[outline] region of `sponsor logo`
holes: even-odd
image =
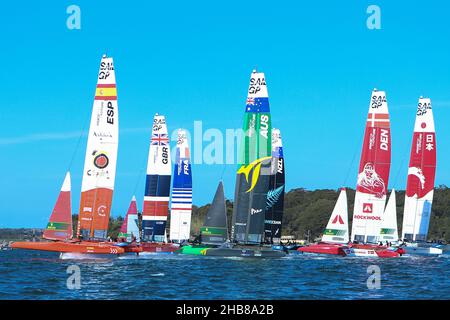
[[[94,165],[99,169],[103,169],[107,167],[109,163],[109,159],[106,154],[102,152],[96,155],[96,151],[94,151],[93,155],[95,155],[94,160]]]
[[[338,224],[344,224],[344,222],[341,216],[339,215],[338,215],[333,219],[332,224],[340,223]]]
[[[98,215],[104,217],[106,216],[107,207],[104,205],[100,205],[97,210]]]
[[[94,132],[93,135],[94,137],[105,138],[112,138],[112,134],[109,132]]]
[[[367,213],[369,214],[373,213],[373,204],[371,203],[363,203],[363,213]]]
[[[282,223],[281,221],[271,220],[265,220],[266,225],[267,224],[276,225],[281,225]]]
[[[369,162],[365,164],[362,172],[358,174],[358,178],[357,187],[359,191],[366,193],[372,194],[379,198],[383,197],[386,191],[385,184],[383,180],[377,173],[375,170],[373,163]]]
[[[379,216],[368,216],[358,215],[354,215],[354,219],[367,220],[374,220],[381,221],[381,217]]]
[[[244,174],[246,179],[246,182],[249,183],[249,174],[253,169],[251,184],[250,188],[246,191],[247,193],[251,191],[255,187],[260,175],[261,166],[263,161],[271,159],[270,155],[269,157],[264,157],[256,160],[246,166],[245,165],[241,166],[237,172],[237,174]]]
[[[260,213],[264,210],[260,209],[257,209],[251,208],[251,212],[250,210],[251,215]]]

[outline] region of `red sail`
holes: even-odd
[[[71,192],[70,173],[68,172],[66,176],[59,195],[49,220],[49,222],[44,232],[43,237],[50,240],[64,240],[71,239],[73,235],[72,221],[71,204]]]

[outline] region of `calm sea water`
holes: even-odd
[[[219,258],[178,255],[149,256],[137,258],[133,256],[101,260],[60,260],[57,253],[37,252],[22,250],[0,251],[0,299],[450,299],[450,257],[404,257],[397,259],[374,259],[330,257],[299,255],[278,259],[266,259]],[[373,290],[367,288],[367,268],[371,265],[378,265],[381,271],[381,288]],[[78,265],[81,276],[81,289],[67,289],[68,268],[72,265]]]

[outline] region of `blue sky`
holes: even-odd
[[[433,102],[438,142],[438,164],[436,184],[450,184],[450,128],[450,26],[447,21],[450,5],[445,2],[399,1],[317,1],[228,1],[224,2],[208,1],[151,2],[147,1],[76,1],[3,3],[0,13],[1,40],[0,61],[0,227],[44,227],[55,201],[66,170],[72,171],[73,209],[78,210],[86,137],[79,133],[87,130],[93,100],[99,61],[104,51],[114,57],[120,109],[120,139],[113,215],[123,215],[134,191],[141,206],[143,196],[145,167],[152,118],[155,112],[166,115],[170,132],[180,127],[192,130],[194,120],[203,121],[203,129],[241,128],[250,73],[255,66],[266,73],[274,127],[280,128],[283,137],[288,189],[299,187],[310,189],[322,188],[355,187],[358,164],[371,89],[375,87],[386,91],[391,117],[393,151],[390,188],[404,189],[417,100],[420,95],[429,96]],[[193,165],[194,204],[203,205],[211,200],[222,173],[227,197],[233,199],[236,165]],[[367,8],[371,3],[381,7],[381,31],[366,28]],[[81,30],[68,30],[66,8],[73,3],[81,8]]]

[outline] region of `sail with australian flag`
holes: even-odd
[[[175,162],[174,169],[174,176],[171,200],[170,221],[170,232],[169,237],[172,242],[179,243],[189,240],[191,224],[192,204],[192,175],[190,159],[190,154],[186,130],[180,129],[178,131]]]
[[[285,177],[285,170],[282,141],[280,130],[273,128],[272,133],[272,157],[270,181],[269,184],[270,188],[267,194],[267,201],[265,217],[265,243],[274,244],[280,243],[281,237],[282,220],[284,209]]]
[[[170,193],[171,171],[170,150],[168,133],[165,116],[156,114],[154,117],[148,158],[147,173],[145,188],[142,221],[142,240],[152,242],[166,242],[166,226]]]
[[[264,239],[264,225],[266,208],[267,194],[269,187],[271,168],[271,122],[268,93],[264,73],[254,70],[251,75],[245,112],[244,124],[243,128],[244,134],[243,140],[238,158],[238,168],[236,181],[235,198],[235,204],[233,210],[233,217],[231,234],[234,241],[241,244],[261,244]]]

